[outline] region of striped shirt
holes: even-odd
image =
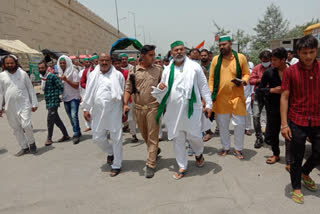
[[[305,70],[300,62],[290,67],[284,72],[282,82],[282,90],[289,90],[290,93],[289,98],[289,102],[288,119],[298,126],[311,127],[315,127],[320,126],[320,63],[315,61],[312,70]]]

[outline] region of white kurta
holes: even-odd
[[[175,67],[175,72],[173,84],[170,95],[167,101],[166,112],[163,119],[168,131],[168,139],[170,140],[178,136],[181,131],[184,131],[196,137],[202,138],[202,129],[201,125],[202,109],[201,97],[205,100],[206,104],[206,108],[211,109],[212,105],[211,94],[209,90],[207,81],[202,69],[200,65],[186,58],[185,63],[179,67]],[[192,116],[188,119],[188,114],[189,100],[186,95],[186,89],[185,79],[188,74],[186,72],[195,72],[193,82],[197,102],[193,104],[194,110]],[[170,73],[170,66],[167,66],[163,72],[161,82],[165,83],[167,84]]]
[[[29,77],[26,72],[19,68],[16,72],[12,74],[7,71],[0,73],[0,104],[1,110],[4,104],[4,106],[9,124],[13,129],[18,142],[23,149],[28,147],[28,144],[34,143],[34,139],[33,135],[31,119],[31,111],[33,107],[38,107],[38,103],[36,95],[34,91],[33,86]]]

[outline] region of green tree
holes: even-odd
[[[285,19],[284,18],[281,12],[280,7],[273,4],[269,5],[271,6],[268,6],[264,14],[263,19],[259,19],[257,25],[253,28],[256,33],[256,35],[253,40],[252,47],[253,50],[255,50],[259,51],[269,47],[269,41],[271,40],[278,39],[282,38],[287,34],[289,26],[289,21]]]
[[[284,37],[285,39],[298,38],[305,36],[304,35],[304,30],[309,26],[313,24],[319,23],[320,21],[320,20],[318,17],[317,19],[313,18],[312,20],[308,22],[301,25],[297,25],[287,32]]]
[[[232,39],[233,43],[237,44],[238,46],[238,51],[242,53],[247,52],[248,50],[248,45],[251,39],[251,36],[247,34],[245,34],[245,31],[240,29],[239,28],[235,34],[232,34]]]

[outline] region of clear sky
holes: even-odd
[[[302,24],[314,18],[320,18],[320,0],[227,0],[223,1],[211,0],[133,0],[117,0],[120,25],[120,30],[130,37],[134,37],[133,16],[129,11],[135,13],[136,23],[137,38],[141,43],[152,44],[156,45],[159,53],[165,53],[169,48],[169,44],[177,39],[182,40],[190,47],[195,46],[205,39],[205,47],[210,47],[213,43],[213,33],[214,29],[213,20],[219,25],[234,32],[238,29],[242,29],[250,34],[254,34],[253,28],[257,23],[258,19],[262,19],[267,6],[273,3],[281,7],[283,16],[290,21],[290,28],[297,24]],[[77,0],[114,26],[117,27],[115,4],[115,0]]]

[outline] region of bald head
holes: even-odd
[[[101,53],[99,56],[99,61],[100,69],[102,73],[107,73],[109,70],[111,66],[111,58],[109,54],[107,53]]]

